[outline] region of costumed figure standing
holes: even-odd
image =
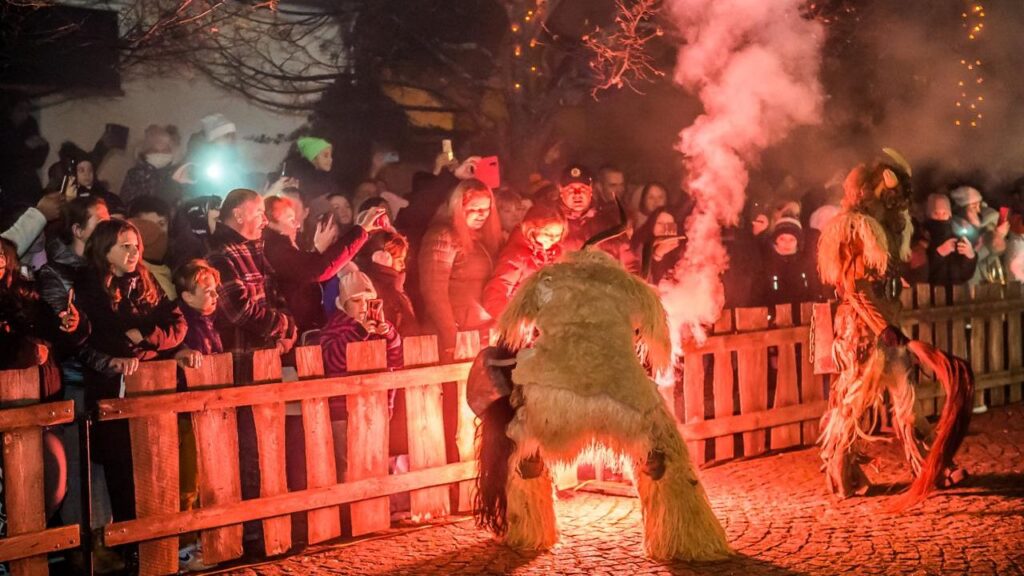
[[[925,498],[933,489],[947,485],[960,476],[952,460],[968,429],[975,378],[968,363],[922,342],[909,340],[898,327],[901,264],[909,257],[909,240],[913,229],[908,212],[911,196],[909,166],[897,152],[886,149],[887,157],[871,166],[861,165],[853,169],[844,182],[842,210],[823,231],[819,244],[818,268],[823,282],[835,287],[840,301],[835,317],[832,357],[839,375],[832,382],[828,408],[822,419],[821,456],[829,490],[842,498],[865,493],[870,483],[861,467],[867,460],[862,448],[866,442],[878,439],[871,434],[885,408],[886,391],[892,404],[892,425],[916,480],[893,508],[903,508]],[[926,448],[923,436],[916,427],[915,394],[912,371],[914,359],[941,382],[947,397],[929,452]]]
[[[558,538],[549,465],[574,463],[579,453],[597,444],[632,463],[642,507],[645,551],[655,559],[708,560],[724,558],[731,554],[724,531],[713,513],[672,416],[645,368],[645,364],[656,372],[671,369],[671,347],[666,313],[655,291],[602,251],[583,251],[570,254],[565,261],[542,268],[519,289],[500,319],[501,344],[483,351],[470,371],[469,402],[480,417],[480,470],[476,504],[478,524],[493,531],[515,548],[540,549],[554,545]]]

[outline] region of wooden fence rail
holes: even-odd
[[[128,420],[136,489],[137,519],[108,524],[102,533],[108,546],[139,542],[141,574],[175,574],[180,535],[198,531],[208,563],[226,562],[243,555],[243,523],[260,522],[266,555],[288,552],[297,533],[309,543],[384,530],[391,525],[389,496],[408,492],[413,520],[436,518],[471,508],[471,482],[476,473],[473,445],[475,420],[465,400],[469,365],[482,343],[476,333],[459,334],[456,364],[439,365],[435,337],[407,338],[404,343],[405,369],[387,372],[382,341],[350,344],[347,361],[353,375],[326,378],[319,347],[296,350],[297,381],[285,382],[279,356],[273,351],[257,351],[252,358],[250,385],[237,385],[237,360],[226,354],[205,358],[201,368],[184,370],[185,392],[177,392],[176,366],[170,361],[143,363],[136,375],[126,379],[126,398],[100,401],[98,415],[100,421]],[[810,304],[802,306],[727,310],[703,345],[687,345],[681,379],[668,397],[695,462],[701,464],[814,443],[826,404],[828,376],[814,374],[811,345]],[[983,400],[991,405],[1021,401],[1024,378],[1024,344],[1020,334],[1024,300],[1020,283],[985,287],[971,294],[962,286],[948,293],[921,286],[903,293],[903,329],[914,338],[927,341],[972,360]],[[39,404],[36,371],[0,371],[0,430],[4,438],[5,499],[11,521],[7,537],[0,539],[0,561],[12,561],[15,574],[45,574],[47,552],[78,546],[78,526],[46,530],[43,516],[41,427],[72,421],[71,402]],[[200,508],[182,511],[179,499],[180,457],[196,460]],[[245,421],[255,430],[250,465],[259,471],[259,495],[243,500]],[[941,409],[942,393],[926,373],[921,375],[917,399],[927,415]],[[344,437],[333,431],[328,398],[345,396],[349,423]],[[286,420],[299,414],[304,455],[287,451]],[[288,468],[301,457],[306,487],[289,490]],[[195,437],[195,453],[179,452],[179,429],[190,428]],[[389,473],[389,456],[408,454],[409,472]],[[346,461],[336,461],[335,438],[344,438]],[[389,391],[399,391],[394,414],[390,414]]]

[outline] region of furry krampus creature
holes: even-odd
[[[567,261],[542,268],[520,288],[499,321],[503,345],[481,353],[470,374],[470,404],[482,417],[477,505],[478,524],[490,529],[516,548],[541,549],[554,545],[558,537],[553,505],[553,485],[545,466],[556,463],[571,464],[583,450],[597,443],[632,462],[643,512],[645,551],[655,559],[718,560],[731,554],[722,527],[713,514],[673,418],[646,371],[644,361],[656,372],[671,368],[671,348],[666,313],[655,291],[604,253],[584,251],[569,255]]]
[[[865,493],[869,483],[860,466],[865,460],[862,443],[871,440],[872,420],[885,409],[884,394],[888,391],[893,411],[892,423],[916,479],[909,490],[893,507],[904,508],[924,498],[935,488],[952,482],[955,477],[952,459],[966,433],[970,418],[974,381],[969,364],[920,341],[910,341],[898,330],[900,265],[909,254],[909,240],[912,230],[908,210],[910,202],[910,168],[897,152],[886,150],[890,157],[871,166],[859,165],[845,178],[842,210],[824,229],[819,244],[818,266],[823,282],[835,286],[841,300],[835,317],[832,356],[840,375],[833,382],[827,412],[822,416],[821,455],[829,491],[842,497]],[[922,455],[924,444],[915,430],[915,393],[910,376],[913,358],[934,373],[948,395],[928,458]]]

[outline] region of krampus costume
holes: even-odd
[[[712,560],[730,555],[723,529],[712,512],[672,416],[645,368],[644,362],[656,372],[671,368],[671,348],[666,313],[655,291],[600,250],[571,253],[566,261],[543,268],[522,285],[500,319],[501,345],[482,351],[470,373],[469,403],[481,418],[480,461],[476,508],[479,524],[494,531],[513,547],[532,549],[548,548],[557,542],[552,483],[546,465],[573,463],[581,451],[597,444],[632,462],[643,513],[645,551],[655,559]]]
[[[832,384],[828,408],[822,419],[821,456],[829,490],[842,498],[866,492],[868,481],[860,466],[866,460],[861,447],[869,440],[877,418],[885,408],[885,391],[892,402],[892,424],[916,478],[907,493],[894,503],[894,509],[909,506],[926,497],[934,488],[948,484],[957,477],[952,459],[966,433],[970,418],[974,379],[969,364],[920,341],[910,341],[898,328],[900,278],[899,267],[909,255],[909,240],[912,228],[908,212],[911,197],[909,165],[894,151],[886,150],[889,157],[869,167],[863,164],[853,169],[844,182],[844,197],[841,212],[824,228],[819,244],[818,266],[823,282],[835,286],[840,300],[835,318],[832,357],[839,374]],[[911,376],[913,357],[942,383],[947,397],[929,454],[923,457],[924,443],[915,428],[915,393]]]

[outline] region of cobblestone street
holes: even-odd
[[[519,553],[497,543],[465,518],[434,526],[393,531],[379,538],[309,550],[303,555],[220,572],[239,575],[318,574],[373,575],[396,574],[814,574],[1024,574],[1024,408],[1019,404],[975,416],[958,460],[972,476],[959,488],[934,495],[923,504],[898,516],[880,512],[891,493],[901,491],[909,480],[897,446],[879,445],[872,453],[878,457],[879,469],[867,471],[877,486],[868,497],[836,502],[827,497],[816,451],[808,449],[731,463],[703,470],[702,476],[716,514],[722,521],[738,557],[730,561],[711,564],[664,564],[648,561],[641,553],[640,510],[638,499],[579,492],[557,504],[563,542],[556,549],[540,553]]]

